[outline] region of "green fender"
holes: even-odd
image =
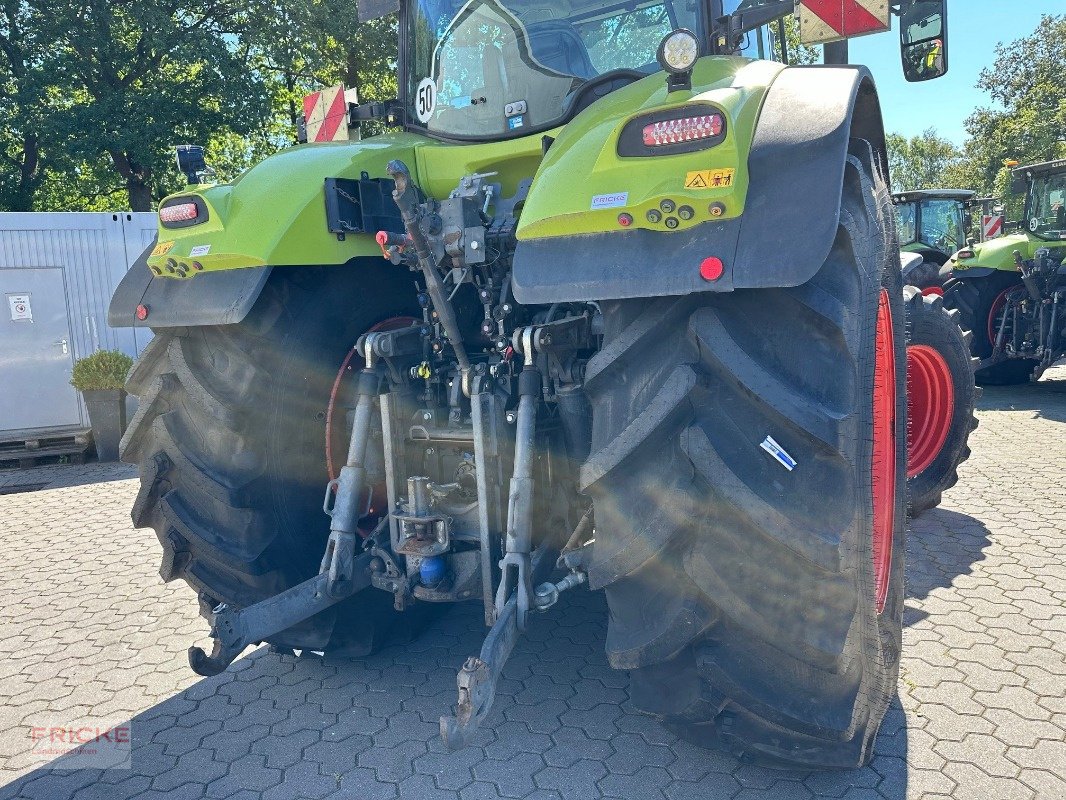
[[[323,183],[328,177],[359,178],[364,171],[375,177],[383,177],[386,163],[395,157],[410,161],[418,137],[400,134],[352,142],[304,145],[281,151],[246,171],[230,184],[191,187],[168,198],[199,196],[208,207],[208,222],[179,229],[159,228],[157,250],[148,260],[149,266],[164,267],[169,258],[182,263],[194,259],[203,265],[203,272],[258,266],[341,264],[352,258],[381,253],[371,236],[348,236],[342,241],[327,231]]]
[[[372,178],[386,177],[385,166],[393,158],[405,161],[422,187],[433,196],[446,197],[463,175],[496,171],[504,196],[511,196],[535,172],[544,152],[540,135],[502,142],[461,145],[448,144],[409,133],[393,133],[360,141],[296,146],[267,158],[229,184],[191,186],[163,200],[162,205],[177,198],[196,197],[207,207],[207,222],[175,229],[159,227],[157,243],[139,258],[117,287],[109,311],[109,323],[115,327],[162,327],[235,323],[245,318],[274,266],[346,265],[358,259],[383,257],[371,233],[348,234],[342,239],[327,230],[324,185],[325,178],[359,178],[364,171]],[[137,319],[137,306],[147,307],[147,318]],[[188,267],[170,272],[168,264]]]
[[[598,103],[570,123],[550,149],[534,181],[519,227],[512,282],[515,299],[526,304],[641,297],[798,285],[813,277],[828,255],[836,236],[844,169],[852,136],[869,141],[875,162],[885,169],[883,124],[871,74],[863,67],[786,67],[770,62],[710,57],[698,61],[691,90],[667,93],[662,75],[652,76],[606,98],[608,113],[589,118]],[[620,158],[618,143],[627,123],[657,107],[678,105],[725,110],[732,135],[719,145],[687,154]],[[736,179],[728,189],[693,189],[689,176],[696,170],[735,169]],[[693,220],[668,228],[647,213],[664,201],[694,208]],[[608,210],[595,210],[599,191],[621,199]],[[639,103],[614,101],[639,91],[651,92]],[[724,205],[724,212],[712,215],[709,200]]]
[[[1039,248],[1066,248],[1066,242],[1043,240],[1025,233],[1015,233],[972,245],[971,249],[974,254],[974,258],[960,259],[956,253],[948,263],[959,277],[963,277],[967,269],[986,268],[1010,272],[1016,272],[1014,252],[1018,251],[1023,260],[1032,259]]]

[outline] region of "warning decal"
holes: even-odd
[[[343,83],[306,96],[303,102],[306,129],[308,142],[346,141],[348,137],[347,117],[348,113],[347,103]]]
[[[154,248],[151,253],[151,256],[156,257],[164,255],[172,249],[175,243],[174,241],[170,241],[166,242],[159,242]]]
[[[736,170],[732,168],[721,168],[723,169],[704,170],[688,172],[685,179],[684,188],[696,190],[721,189],[732,187]]]
[[[982,215],[982,227],[983,239],[989,239],[993,238],[1002,232],[1002,226],[1004,221],[1004,217],[1001,213],[1000,215]]]
[[[889,5],[888,0],[799,0],[796,7],[801,41],[806,44],[828,42],[850,37],[890,30]]]
[[[32,321],[32,310],[30,304],[30,294],[9,294],[8,297],[11,321],[18,321],[23,320]]]

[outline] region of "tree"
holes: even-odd
[[[297,117],[302,111],[302,98],[313,91],[339,83],[357,91],[360,102],[391,99],[396,96],[396,18],[392,17],[359,24],[355,3],[350,0],[262,0],[245,36],[253,67],[265,83],[271,95],[276,124],[282,126],[291,142],[295,134]]]
[[[107,157],[118,182],[126,189],[132,210],[146,211],[175,179],[166,167],[172,162],[172,145],[183,140],[206,141],[214,132],[231,131],[244,135],[256,129],[266,115],[266,97],[234,44],[245,20],[247,6],[235,0],[168,0],[146,3],[135,0],[75,0],[60,7],[46,6],[42,0],[32,0],[42,4],[37,11],[46,18],[52,35],[55,75],[66,94],[58,133],[70,142],[70,158],[91,163]]]
[[[1066,15],[1044,15],[1033,34],[996,47],[994,64],[980,73],[977,88],[986,92],[998,107],[977,109],[965,122],[968,136],[963,159],[948,171],[949,178],[982,192],[1006,198],[1008,193],[1009,171],[1004,165],[1005,160],[1013,159],[1025,164],[1066,157]],[[1020,210],[1020,198],[1015,198],[1007,210],[1015,217]]]
[[[56,92],[49,79],[49,52],[47,37],[42,34],[41,18],[37,10],[21,0],[4,0],[0,5],[0,116],[5,122],[0,128],[0,207],[16,211],[31,211],[35,196],[44,179],[47,159],[44,129],[54,109]]]
[[[949,168],[958,162],[962,155],[960,151],[952,142],[937,135],[935,129],[931,128],[908,140],[898,133],[889,134],[886,138],[890,174],[894,191],[936,188],[957,188],[947,183]]]
[[[807,45],[802,43],[797,18],[793,15],[788,15],[782,19],[784,27],[784,37],[789,64],[796,65],[808,65],[822,63],[822,47],[818,45]],[[779,29],[777,24],[770,24],[770,32],[774,59],[781,60],[780,45],[777,34]]]

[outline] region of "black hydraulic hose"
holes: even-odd
[[[1054,346],[1056,338],[1056,333],[1058,310],[1060,296],[1060,292],[1056,291],[1053,296],[1050,322],[1045,346],[1046,352],[1045,359],[1054,358]]]
[[[1013,255],[1016,267],[1021,274],[1022,281],[1034,303],[1039,304],[1042,299],[1038,288],[1032,276],[1031,270],[1027,267],[1018,250],[1014,250]]]
[[[444,287],[432,255],[432,250],[419,224],[418,193],[411,182],[409,168],[401,160],[392,160],[387,165],[386,170],[395,183],[393,198],[400,211],[409,238],[414,248],[426,283],[426,287],[456,356],[462,375],[462,385],[464,393],[469,393],[469,377],[471,365],[464,346],[453,309],[444,292]]]

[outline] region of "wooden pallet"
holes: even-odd
[[[0,466],[14,466],[12,462],[17,462],[18,468],[25,469],[65,459],[66,463],[83,464],[92,445],[91,431],[79,430],[74,432],[60,435],[40,436],[0,440]]]

